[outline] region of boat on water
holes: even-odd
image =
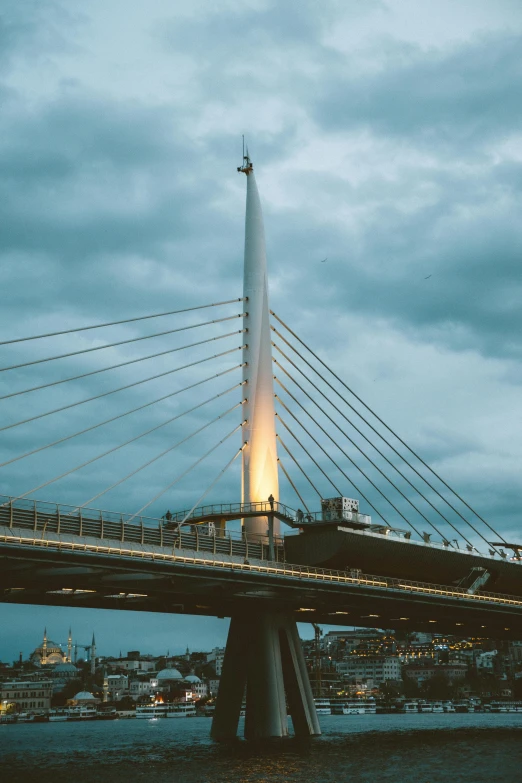
[[[77,721],[94,720],[97,718],[98,712],[95,706],[79,706],[75,707],[68,708],[67,721]]]
[[[488,704],[484,706],[484,711],[494,713],[517,713],[522,712],[522,701],[493,701]]]
[[[407,714],[416,714],[419,712],[418,705],[417,701],[407,701],[402,704],[402,706],[399,711],[399,712]]]
[[[52,709],[49,711],[48,718],[49,722],[62,722],[68,720],[68,709]]]
[[[377,708],[375,699],[372,697],[367,699],[353,699],[347,700],[342,710],[343,715],[347,715],[376,714]]]
[[[442,704],[444,713],[455,713],[455,708],[452,701],[448,700],[446,700],[442,702]]]
[[[331,715],[332,711],[331,704],[329,699],[314,699],[316,710],[317,715]]]
[[[151,705],[145,704],[147,705],[136,705],[136,713],[135,717],[138,719],[155,719],[162,718],[166,717],[167,709],[167,705],[163,704],[155,704]]]
[[[432,706],[431,712],[434,713],[444,713],[444,706],[442,701],[433,701],[431,706]]]
[[[454,706],[455,712],[460,713],[467,713],[475,710],[471,709],[470,711],[470,704],[468,700],[462,700],[454,702]]]
[[[421,713],[429,713],[433,712],[432,706],[431,702],[425,701],[426,700],[422,700],[418,702],[418,712]]]
[[[169,705],[167,705],[166,718],[179,718],[196,717],[196,708],[194,703],[190,702],[185,702]]]

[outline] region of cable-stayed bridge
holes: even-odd
[[[298,734],[317,734],[319,730],[295,624],[295,620],[475,634],[503,638],[522,638],[522,545],[508,541],[374,411],[294,330],[268,308],[261,209],[249,156],[241,168],[248,182],[244,296],[222,302],[7,339],[0,343],[5,357],[0,368],[0,400],[6,409],[0,427],[4,440],[0,463],[4,496],[0,498],[0,600],[13,603],[81,606],[232,617],[232,621],[213,734],[217,739],[235,735],[244,686],[247,682],[247,736],[284,736],[287,702]],[[242,491],[223,499],[223,487],[238,485],[241,472]],[[145,334],[135,331],[152,323],[166,324]],[[151,341],[157,348],[135,355],[134,350]],[[66,491],[69,503],[55,502]],[[182,497],[184,510],[174,503]]]

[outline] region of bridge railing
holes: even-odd
[[[129,515],[121,515],[108,512],[85,510],[79,511],[73,507],[36,501],[9,499],[7,504],[0,495],[0,525],[43,532],[93,538],[104,541],[129,542],[156,546],[226,554],[246,558],[250,557],[262,560],[269,560],[268,541],[266,537],[249,534],[247,538],[241,531],[223,531],[188,523],[182,527],[169,526],[162,520],[138,517],[130,519]],[[276,535],[274,541],[276,560],[284,561],[284,540]]]
[[[303,581],[309,580],[365,587],[373,589],[462,600],[476,604],[505,605],[509,607],[519,607],[522,611],[522,597],[488,592],[469,593],[464,589],[456,587],[412,581],[363,573],[355,570],[347,571],[339,571],[291,564],[284,562],[251,562],[246,559],[233,560],[224,558],[220,559],[212,558],[210,553],[205,557],[203,551],[199,556],[191,555],[187,552],[145,549],[143,545],[115,542],[111,546],[107,542],[75,541],[60,535],[49,533],[47,538],[45,532],[22,535],[9,531],[0,533],[0,542],[16,545],[39,547],[61,551],[67,551],[127,557],[169,563],[180,563],[211,568],[241,571],[286,577]],[[332,607],[331,616],[347,614],[341,607]],[[298,611],[313,614],[314,608],[301,607]]]

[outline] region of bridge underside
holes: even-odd
[[[247,565],[238,558],[217,557],[189,551],[168,552],[169,560],[162,560],[160,548],[157,559],[148,559],[81,551],[61,551],[48,547],[29,547],[0,542],[0,601],[15,604],[36,604],[226,617],[248,612],[275,612],[293,616],[297,621],[339,625],[416,630],[502,638],[522,639],[522,601],[493,604],[454,594],[453,588],[427,590],[423,588],[397,589],[376,577],[342,584],[332,581],[315,570],[296,567],[293,575],[291,566],[250,560]]]

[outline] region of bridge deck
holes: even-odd
[[[240,533],[216,531],[212,534],[202,532],[197,525],[187,525],[179,529],[158,520],[147,520],[148,524],[139,519],[127,522],[122,515],[120,521],[105,518],[101,512],[97,517],[85,512],[65,513],[51,504],[27,503],[0,505],[0,525],[28,530],[78,536],[86,536],[103,541],[107,540],[136,543],[162,547],[200,551],[264,560],[269,560],[269,551],[266,539],[256,540],[251,535],[247,541]],[[284,551],[283,540],[276,536],[275,551],[277,561],[284,561]]]
[[[360,573],[356,574],[292,564],[249,560],[233,556],[106,540],[0,526],[0,598],[3,602],[79,606],[224,616],[243,611],[250,613],[268,607],[273,611],[295,612],[302,620],[337,624],[467,633],[503,638],[522,638],[522,598],[489,593],[470,595],[463,589]]]

